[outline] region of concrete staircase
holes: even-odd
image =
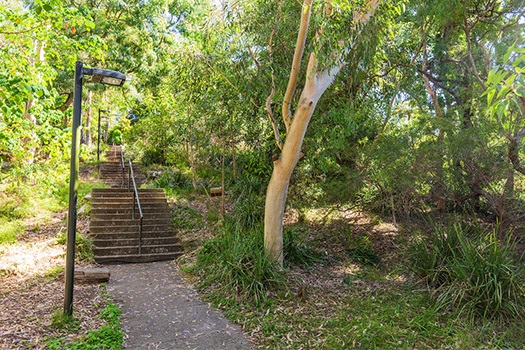
[[[96,189],[92,190],[91,204],[90,233],[94,246],[95,261],[99,263],[119,263],[124,262],[133,263],[148,262],[174,259],[183,253],[183,249],[175,235],[172,223],[172,218],[163,189],[139,189],[138,192],[143,212],[142,233],[140,233],[140,216],[137,203],[135,200],[135,219],[132,218],[133,208],[133,184],[130,191],[127,190],[127,169],[125,173],[125,188],[119,188],[122,184],[120,165],[120,154],[118,154],[118,162],[112,161],[119,170],[113,173],[117,180],[107,175],[112,173],[114,165],[108,164],[101,164],[101,176],[107,184],[115,188]],[[144,175],[138,176],[139,169],[134,168],[136,177],[145,179]],[[112,158],[108,156],[108,160]]]
[[[111,150],[107,152],[106,157],[107,161],[100,164],[99,173],[100,171],[100,179],[106,184],[113,188],[127,188],[129,168],[129,163],[126,159],[123,163],[124,167],[122,169],[121,158],[121,146],[112,146]],[[134,162],[133,164],[133,168],[135,175],[135,180],[138,186],[144,183],[147,177],[140,171],[141,164]]]

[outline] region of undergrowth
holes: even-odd
[[[75,241],[76,260],[80,262],[94,262],[93,241],[92,243],[91,239],[77,232],[76,234]],[[59,232],[56,237],[57,244],[65,245],[67,242],[67,234],[64,232]]]
[[[316,263],[325,263],[327,260],[324,253],[316,249],[310,247],[306,241],[307,233],[307,229],[299,227],[285,227],[283,231],[283,252],[284,262],[286,266],[290,266],[297,265],[303,267],[310,267]]]
[[[238,223],[227,219],[217,236],[205,242],[198,253],[196,262],[194,266],[194,271],[200,278],[198,287],[202,290],[213,290],[213,293],[208,293],[214,302],[233,304],[240,302],[244,302],[259,306],[265,302],[270,291],[284,287],[284,278],[277,265],[264,253],[262,236],[259,230],[245,230]]]
[[[466,228],[457,224],[444,228],[437,228],[425,239],[418,240],[413,246],[409,255],[412,263],[412,269],[416,275],[425,280],[429,286],[440,308],[457,310],[461,313],[470,317],[474,316],[495,319],[507,319],[524,318],[525,300],[525,271],[523,265],[515,260],[515,245],[510,236],[502,242],[498,241],[496,231],[484,232],[478,228]]]
[[[101,311],[99,317],[105,321],[105,324],[99,329],[90,332],[74,343],[67,343],[67,336],[56,338],[48,341],[46,345],[47,349],[53,350],[64,349],[70,349],[81,350],[96,349],[119,350],[123,348],[123,333],[121,329],[120,318],[121,311],[114,303],[108,303],[107,307]],[[53,315],[52,324],[54,327],[63,329],[67,332],[73,332],[79,327],[80,322],[73,317],[65,315],[61,311]]]

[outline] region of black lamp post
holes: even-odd
[[[99,108],[98,113],[98,127],[97,146],[97,162],[101,161],[100,160],[100,143],[101,125],[101,113],[107,113],[110,111],[108,110],[103,110]]]
[[[73,116],[71,152],[70,175],[69,201],[68,214],[67,248],[66,253],[65,286],[64,312],[68,315],[72,315],[73,307],[73,293],[75,250],[76,228],[76,223],[77,215],[76,210],[78,193],[76,183],[79,167],[80,134],[81,116],[82,82],[82,76],[93,76],[91,81],[114,86],[122,86],[126,79],[126,76],[120,72],[95,68],[84,68],[82,62],[78,61],[75,68],[74,89]]]

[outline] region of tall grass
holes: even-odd
[[[303,267],[309,267],[316,263],[327,263],[327,258],[322,251],[309,247],[306,238],[308,233],[307,230],[299,227],[285,227],[283,231],[283,251],[284,261],[287,266],[297,265]]]
[[[262,234],[262,230],[246,230],[237,222],[232,219],[226,219],[223,226],[217,236],[207,241],[198,252],[197,261],[194,267],[195,271],[200,277],[199,289],[210,289],[214,292],[210,293],[215,302],[246,302],[257,306],[262,304],[266,299],[269,291],[284,286],[284,279],[277,265],[264,252]]]
[[[254,176],[248,176],[236,182],[232,189],[232,193],[234,200],[232,210],[232,215],[234,216],[238,223],[248,230],[254,230],[261,227],[264,217],[265,193],[266,185],[265,180]]]
[[[416,242],[412,248],[410,255],[413,271],[427,282],[440,308],[450,308],[458,310],[462,314],[499,319],[524,318],[525,298],[525,270],[523,265],[515,259],[515,244],[510,237],[501,242],[497,238],[497,230],[488,232],[466,229],[458,224],[447,228],[439,228],[434,230],[427,239]]]

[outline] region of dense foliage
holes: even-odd
[[[103,118],[109,142],[124,143],[128,154],[147,165],[177,168],[157,179],[157,185],[167,187],[192,187],[197,191],[224,184],[230,196],[232,221],[225,220],[219,234],[202,248],[196,268],[209,275],[208,283],[218,283],[239,295],[251,294],[258,302],[272,286],[280,284],[280,277],[259,249],[265,190],[279,149],[274,129],[285,130],[282,119],[267,116],[277,115],[286,90],[301,12],[301,2],[268,0],[247,1],[143,0],[19,0],[0,3],[0,215],[5,222],[28,217],[29,185],[41,185],[33,196],[64,198],[69,156],[73,63],[80,59],[88,65],[118,70],[133,78],[120,90],[86,82],[83,99],[83,158],[91,158],[97,133],[97,110],[112,110]],[[470,304],[477,314],[488,315],[503,310],[504,315],[515,315],[516,303],[522,303],[522,285],[514,286],[514,275],[498,275],[514,262],[503,244],[511,231],[517,239],[524,237],[525,169],[522,163],[525,128],[525,57],[523,0],[400,0],[383,1],[367,26],[365,35],[356,36],[352,24],[356,1],[315,1],[307,48],[318,54],[321,65],[331,66],[341,42],[352,42],[350,49],[339,52],[347,64],[319,102],[304,141],[301,160],[292,178],[288,206],[299,211],[316,206],[350,204],[398,224],[427,217],[445,221],[458,216],[483,228],[469,237],[461,230],[452,229],[446,234],[426,234],[431,242],[441,244],[455,237],[457,242],[439,251],[422,244],[417,259],[428,263],[420,274],[441,294],[437,297],[447,305],[460,308]],[[362,244],[355,249],[356,259],[366,258],[375,266],[377,257]],[[501,300],[501,288],[512,289],[509,304]],[[468,294],[481,285],[480,301]],[[312,253],[287,241],[288,249]],[[15,240],[15,234],[9,234],[0,232],[2,240]],[[495,287],[486,299],[484,285]],[[509,284],[506,288],[491,282],[490,278]],[[306,73],[305,63],[299,69]]]

